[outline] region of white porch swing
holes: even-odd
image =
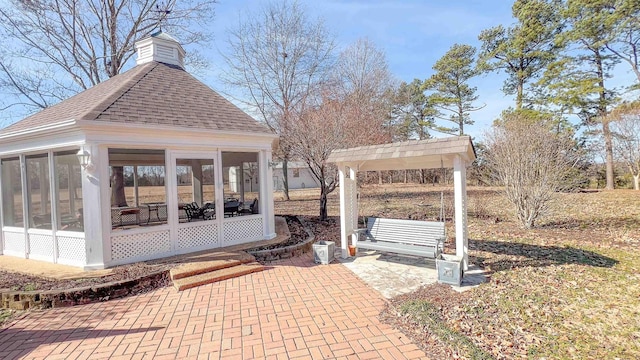
[[[468,248],[466,178],[466,167],[475,160],[475,152],[470,136],[461,136],[438,139],[418,140],[345,149],[334,150],[327,161],[338,165],[340,186],[340,212],[342,257],[346,259],[349,255],[347,247],[351,238],[351,244],[355,245],[358,240],[358,228],[357,171],[366,171],[397,170],[421,169],[454,168],[454,191],[456,255],[462,259],[463,270],[468,270]]]

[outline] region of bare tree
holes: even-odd
[[[336,167],[325,162],[333,149],[379,143],[390,139],[390,134],[385,128],[385,123],[389,118],[391,107],[391,90],[392,78],[388,70],[386,55],[367,40],[359,40],[353,45],[347,48],[341,55],[332,77],[332,81],[321,88],[312,98],[316,101],[315,106],[308,107],[296,123],[292,124],[290,132],[292,154],[307,164],[313,176],[320,185],[320,219],[327,219],[327,195],[336,189],[338,182]]]
[[[10,96],[0,98],[0,111],[15,106],[21,106],[29,111],[45,108],[80,91],[84,90],[120,73],[133,55],[135,41],[148,36],[162,24],[185,44],[201,42],[208,38],[207,32],[195,29],[194,25],[203,24],[212,17],[214,0],[189,0],[185,1],[169,0],[162,2],[155,0],[97,0],[79,1],[73,0],[39,1],[13,0],[0,6],[0,37],[11,40],[12,46],[5,48],[0,61],[0,88]],[[112,205],[125,205],[123,167],[114,167],[112,175],[113,186]]]
[[[531,228],[535,226],[535,222],[548,210],[548,204],[553,198],[555,193],[562,190],[569,185],[573,169],[578,162],[579,155],[575,150],[573,139],[564,133],[553,132],[553,122],[548,123],[544,120],[525,118],[521,115],[515,115],[510,118],[504,119],[500,125],[496,125],[486,135],[486,143],[488,147],[487,162],[499,182],[505,186],[505,194],[508,200],[515,206],[517,218],[525,228]]]
[[[634,178],[634,190],[640,190],[640,104],[636,103],[626,106],[622,106],[614,111],[610,114],[611,120],[611,127],[614,138],[614,146],[617,156],[626,166]]]
[[[238,99],[257,110],[266,124],[281,136],[276,153],[283,161],[284,185],[285,198],[289,199],[287,170],[287,164],[291,157],[291,144],[289,132],[292,125],[304,111],[312,92],[324,79],[331,64],[334,41],[321,19],[310,19],[303,7],[296,1],[270,2],[255,12],[241,16],[236,27],[228,32],[228,43],[231,49],[230,54],[226,56],[227,70],[222,80],[239,90],[246,99]]]
[[[360,38],[341,52],[333,74],[336,81],[336,90],[340,90],[343,97],[355,97],[359,100],[376,99],[383,97],[393,81],[393,77],[389,71],[386,54],[367,38]]]
[[[325,98],[319,106],[313,109],[308,109],[291,128],[290,134],[292,141],[292,155],[306,163],[312,175],[320,185],[320,218],[323,220],[327,218],[327,197],[338,185],[337,171],[336,166],[325,162],[334,149],[380,142],[386,137],[386,132],[379,126],[367,126],[361,122],[362,117],[357,116],[357,108],[347,101]]]
[[[100,0],[78,1],[74,0],[40,1],[12,0],[0,5],[0,36],[11,45],[4,48],[0,61],[0,88],[8,95],[0,104],[0,110],[18,105],[25,107],[28,112],[47,107],[80,91],[84,90],[120,73],[134,53],[134,42],[149,35],[162,23],[166,30],[179,37],[184,44],[198,43],[207,39],[209,34],[195,27],[212,18],[214,0],[189,0],[185,1],[169,0],[162,2],[154,0]]]

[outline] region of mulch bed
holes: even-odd
[[[290,215],[280,215],[286,219],[291,236],[287,241],[280,243],[248,249],[248,251],[253,251],[270,250],[295,245],[300,243],[304,241],[308,236],[304,229],[303,225],[299,221],[296,216]]]
[[[53,290],[64,290],[82,287],[91,286],[113,282],[135,279],[161,271],[169,269],[179,263],[169,263],[161,261],[151,261],[147,262],[141,262],[114,267],[111,274],[103,277],[68,280],[60,280],[38,276],[4,271],[0,270],[0,289],[10,289],[14,291]],[[284,243],[271,245],[269,248],[274,248],[283,247],[296,244],[306,240],[307,235],[299,221],[293,216],[287,215],[286,218],[291,234],[291,238]],[[167,286],[171,284],[167,281],[165,284],[159,283],[158,286]],[[153,288],[147,288],[143,291],[148,291],[153,290]]]
[[[169,264],[156,265],[152,265],[143,262],[114,267],[112,274],[103,277],[68,280],[61,280],[19,273],[0,271],[0,288],[7,288],[16,291],[49,290],[62,290],[90,286],[119,281],[134,279],[170,268]]]

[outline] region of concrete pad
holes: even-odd
[[[370,286],[376,290],[384,297],[388,299],[417,290],[421,286],[437,283],[437,273],[434,260],[417,257],[399,255],[374,251],[358,250],[356,257],[341,259],[336,251],[336,258],[346,267]],[[486,281],[486,277],[484,271],[471,263],[469,270],[465,272],[461,286],[452,286],[453,289],[459,292],[469,290]]]

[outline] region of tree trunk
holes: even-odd
[[[609,123],[606,117],[607,113],[606,99],[604,77],[604,72],[602,62],[602,57],[599,51],[595,51],[595,57],[597,69],[598,83],[600,88],[599,91],[599,97],[598,114],[602,122],[603,130],[603,135],[605,143],[606,180],[606,185],[605,189],[610,190],[614,190],[613,144],[612,146],[612,134],[609,127]]]
[[[328,216],[327,207],[327,187],[323,184],[321,184],[320,205],[320,220],[322,221],[327,220]]]
[[[126,200],[124,179],[123,168],[122,166],[113,166],[112,169],[112,187],[111,206],[119,207],[128,206]],[[138,176],[135,173],[134,176]]]
[[[633,175],[634,183],[634,190],[640,190],[640,174],[636,174],[638,175]]]
[[[605,151],[606,173],[606,185],[605,189],[610,190],[614,190],[614,174],[613,159],[613,155],[612,134],[610,130],[608,121],[603,120],[603,134],[605,142]]]
[[[381,185],[382,185],[383,181],[382,180],[382,172],[380,171],[376,172],[378,173],[378,184]]]
[[[284,158],[283,161],[283,190],[285,198],[286,201],[290,200],[289,192],[288,177],[288,159]]]
[[[517,87],[516,102],[516,110],[520,110],[522,107],[523,97],[524,85],[524,81],[519,79]]]

